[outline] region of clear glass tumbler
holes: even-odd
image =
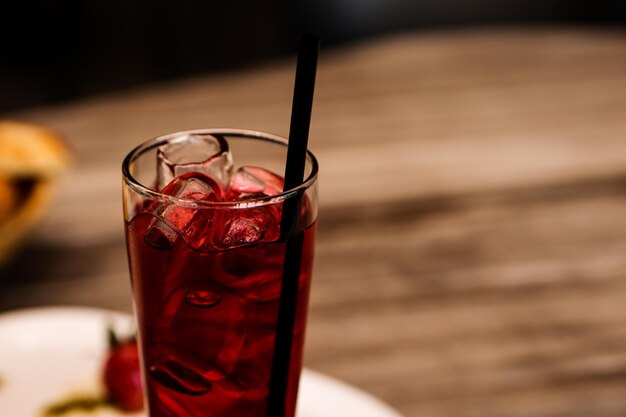
[[[285,253],[285,232],[280,230],[283,206],[298,199],[300,213],[296,232],[303,241],[294,331],[285,408],[287,417],[294,415],[300,373],[313,258],[317,213],[317,161],[312,153],[308,152],[304,184],[283,192],[283,178],[275,173],[284,170],[287,140],[274,135],[253,131],[229,129],[208,129],[175,133],[150,140],[131,151],[123,162],[123,192],[126,238],[148,412],[150,417],[264,417],[266,413]]]

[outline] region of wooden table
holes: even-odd
[[[325,52],[321,58],[311,143],[322,164],[320,226],[306,358],[307,366],[340,378],[377,395],[409,417],[625,416],[626,412],[626,32],[614,30],[518,29],[408,34]],[[120,164],[124,153],[141,141],[166,132],[199,127],[236,126],[287,134],[294,62],[289,60],[240,71],[135,90],[58,107],[33,109],[8,116],[53,126],[66,136],[76,155],[76,165],[63,180],[49,214],[15,263],[3,271],[0,286],[0,311],[45,304],[89,305],[131,311],[120,205]]]

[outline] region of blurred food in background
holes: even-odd
[[[43,127],[16,121],[0,120],[0,264],[4,263],[10,255],[45,212],[52,195],[58,176],[67,169],[70,161],[70,152],[58,135]]]

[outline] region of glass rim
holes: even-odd
[[[295,196],[299,193],[305,191],[315,184],[318,174],[318,163],[314,154],[307,148],[307,158],[312,165],[311,172],[302,184],[274,195],[255,198],[243,201],[201,201],[181,198],[156,191],[139,182],[130,172],[130,165],[143,154],[148,151],[157,148],[170,140],[180,136],[197,134],[220,135],[262,140],[287,147],[288,141],[282,136],[260,131],[232,128],[208,128],[180,131],[155,137],[138,145],[127,154],[122,163],[122,171],[124,183],[131,189],[142,196],[155,200],[165,200],[182,207],[199,208],[246,208],[280,203]]]

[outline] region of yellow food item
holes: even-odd
[[[38,126],[21,122],[0,120],[0,263],[6,260],[35,223],[40,219],[48,205],[55,185],[57,176],[67,168],[71,159],[69,151],[58,136],[49,130]]]
[[[20,122],[0,120],[0,176],[7,178],[28,176],[43,177],[53,176],[63,171],[69,163],[70,155],[66,147],[58,136],[49,130],[35,125]]]

